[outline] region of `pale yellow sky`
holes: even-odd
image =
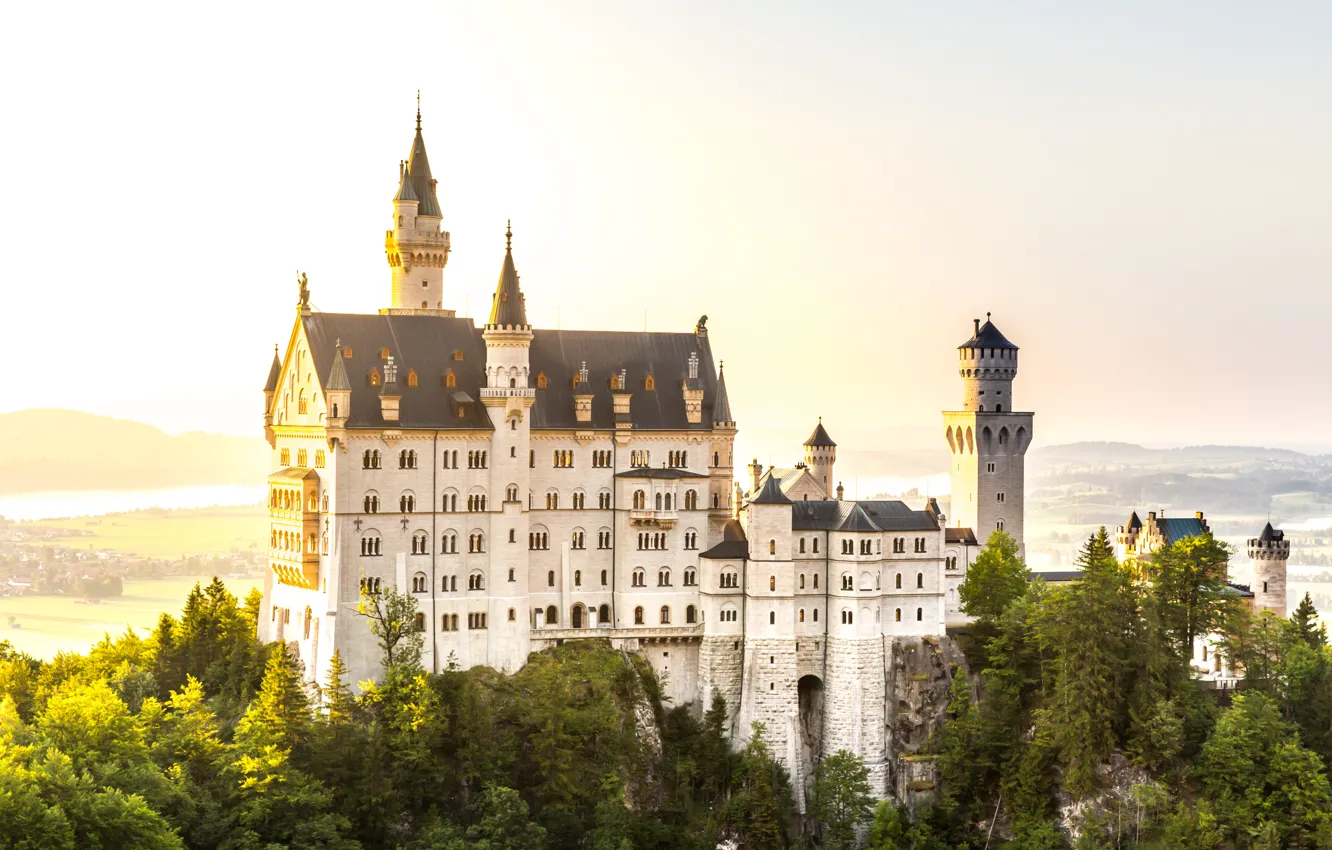
[[[501,265],[505,219],[513,219],[515,252],[532,320],[540,326],[642,329],[688,329],[705,312],[746,442],[741,451],[786,463],[820,414],[841,444],[886,449],[902,427],[938,429],[939,411],[959,401],[954,350],[986,310],[1023,351],[1016,401],[1036,411],[1039,442],[1104,439],[1160,443],[1247,443],[1332,448],[1324,335],[1332,267],[1332,25],[1324,4],[1076,4],[1048,3],[920,9],[917,4],[597,3],[436,3],[383,7],[281,4],[9,5],[0,21],[0,233],[0,354],[8,364],[0,410],[56,405],[133,418],[167,428],[259,434],[261,389],[274,343],[290,332],[297,267],[308,272],[318,309],[371,312],[387,303],[389,278],[382,247],[399,161],[409,150],[416,88],[421,88],[427,144],[454,250],[444,277],[447,306],[482,313]]]

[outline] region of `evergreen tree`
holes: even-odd
[[[1317,610],[1312,601],[1310,594],[1307,591],[1295,610],[1289,618],[1289,624],[1295,638],[1302,641],[1311,648],[1317,650],[1327,645],[1327,633],[1326,626],[1321,624]]]
[[[299,662],[291,656],[285,644],[279,643],[270,657],[259,692],[236,727],[236,742],[246,750],[256,751],[270,745],[283,749],[290,749],[307,741],[311,719],[309,699],[304,687]]]
[[[869,773],[860,757],[844,749],[826,756],[816,769],[810,814],[822,824],[824,846],[838,850],[850,850],[856,843],[856,827],[868,821],[872,813],[873,799],[868,781]]]
[[[467,830],[468,837],[472,842],[472,850],[538,850],[546,846],[546,834],[543,828],[530,820],[528,806],[514,789],[489,784],[482,793],[479,804],[481,815],[479,822]]]
[[[328,683],[323,689],[321,694],[323,707],[330,723],[343,724],[351,721],[355,710],[355,700],[350,687],[346,682],[348,672],[339,650],[335,649],[329,661],[328,676]]]

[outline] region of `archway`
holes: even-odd
[[[571,614],[571,626],[575,629],[579,629],[583,627],[584,619],[584,608],[582,604],[575,604],[572,609]]]

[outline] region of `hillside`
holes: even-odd
[[[147,424],[70,410],[33,409],[0,415],[0,494],[65,490],[140,489],[233,484],[256,484],[268,475],[268,447],[260,436],[240,437],[194,432],[173,436]]]

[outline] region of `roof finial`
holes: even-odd
[[[417,94],[416,130],[421,131],[421,120],[420,97],[420,89],[418,89]]]
[[[506,226],[506,252],[511,252],[511,240],[512,236],[511,227],[511,220],[508,220]]]
[[[989,322],[991,317],[991,314],[988,310],[987,312],[987,322]]]

